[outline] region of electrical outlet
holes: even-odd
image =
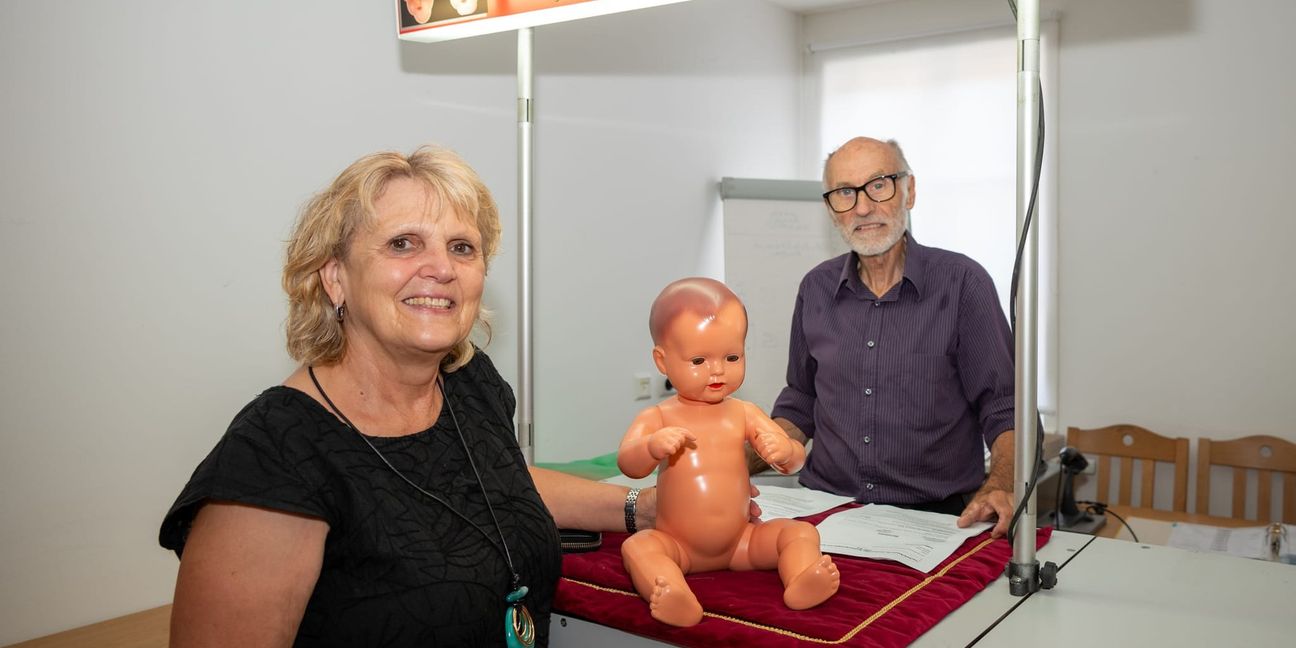
[[[636,373],[634,376],[634,392],[634,400],[645,400],[652,397],[652,375],[645,373]]]

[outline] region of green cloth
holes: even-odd
[[[593,480],[601,480],[621,474],[616,462],[616,452],[588,459],[554,463],[545,463],[539,462],[535,463],[539,467],[566,473]]]

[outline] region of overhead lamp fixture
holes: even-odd
[[[398,37],[402,40],[421,42],[439,42],[496,33],[681,2],[685,0],[395,0],[398,20]]]

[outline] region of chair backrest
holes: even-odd
[[[1273,436],[1258,435],[1231,440],[1198,439],[1198,454],[1196,512],[1200,514],[1209,513],[1211,466],[1227,466],[1233,469],[1233,486],[1230,510],[1228,516],[1268,522],[1272,508],[1272,482],[1275,473],[1282,473],[1281,522],[1296,525],[1296,444]],[[1256,517],[1246,516],[1246,495],[1249,470],[1255,470],[1258,474]]]
[[[1133,488],[1133,470],[1136,462],[1140,465],[1141,479],[1140,507],[1153,508],[1156,461],[1174,464],[1173,511],[1186,512],[1189,456],[1189,439],[1161,436],[1137,425],[1114,425],[1095,429],[1067,428],[1067,444],[1088,455],[1098,455],[1096,474],[1098,501],[1110,504],[1109,487],[1113,458],[1120,458],[1120,478],[1117,504],[1129,506]]]

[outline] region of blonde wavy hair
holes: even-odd
[[[396,152],[382,152],[363,157],[346,168],[328,188],[316,195],[306,204],[298,218],[287,247],[282,283],[289,300],[289,312],[286,325],[287,351],[293,359],[305,365],[326,365],[340,362],[346,351],[346,339],[342,323],[337,321],[335,308],[323,286],[319,271],[330,259],[345,260],[356,231],[374,219],[374,205],[394,178],[408,178],[424,182],[435,195],[473,222],[481,233],[483,258],[486,266],[498,250],[501,228],[497,207],[489,191],[474,170],[454,152],[444,148],[428,145],[407,156]],[[442,369],[450,373],[467,364],[474,354],[474,346],[465,335],[442,360]],[[489,332],[488,313],[482,308],[476,318]]]

